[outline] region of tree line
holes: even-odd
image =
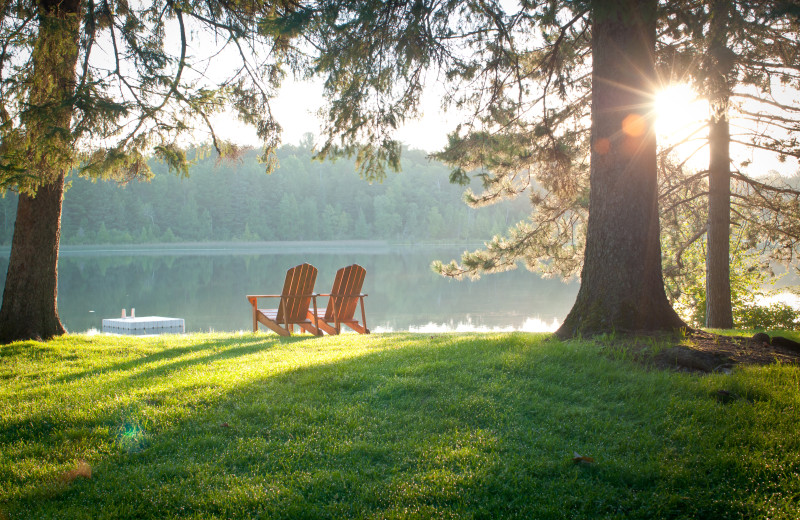
[[[449,169],[440,162],[428,160],[421,150],[407,150],[404,154],[402,175],[389,175],[383,182],[369,184],[357,177],[352,160],[313,162],[311,145],[286,145],[277,150],[279,167],[273,174],[266,175],[254,149],[233,161],[219,161],[217,156],[207,156],[191,166],[188,178],[169,174],[165,165],[152,158],[150,166],[157,175],[149,182],[131,181],[123,185],[111,180],[94,182],[80,177],[71,178],[64,198],[61,243],[66,245],[212,241],[256,241],[364,239],[398,241],[487,240],[530,212],[527,201],[517,200],[479,210],[466,206],[463,201],[464,188],[448,182]],[[0,244],[9,245],[12,237],[17,196],[10,194],[0,201]]]

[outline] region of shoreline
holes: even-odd
[[[482,247],[483,243],[471,241],[459,242],[398,242],[383,240],[348,240],[314,241],[267,241],[247,242],[243,241],[161,242],[134,244],[110,244],[60,245],[59,254],[65,256],[80,256],[87,255],[112,256],[122,254],[137,255],[204,255],[269,253],[273,254],[294,253],[321,253],[358,252],[366,254],[382,254],[408,248],[445,248],[460,247],[471,248]],[[11,245],[0,246],[0,256],[9,256]]]

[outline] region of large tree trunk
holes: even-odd
[[[3,297],[3,304],[0,310],[0,343],[7,343],[15,340],[30,339],[46,339],[65,332],[57,313],[57,266],[64,181],[63,175],[59,181],[42,186],[33,197],[24,194],[20,195],[7,277]]]
[[[652,118],[653,90],[656,83],[654,61],[657,0],[627,0],[614,3],[593,1],[592,49],[593,55],[592,100],[592,143],[589,214],[585,255],[580,288],[575,304],[557,333],[561,337],[609,332],[674,330],[686,326],[671,307],[666,296],[662,275],[657,196],[656,144]]]
[[[729,14],[728,0],[713,0],[711,8],[709,58],[712,62],[709,68],[709,85],[712,113],[709,123],[709,187],[706,268],[706,326],[716,328],[733,328],[733,321],[731,295],[729,254],[730,245],[730,168],[728,107],[730,96],[728,77],[733,65],[733,55],[727,47],[727,22]]]
[[[57,267],[61,214],[65,175],[74,154],[70,134],[70,125],[73,113],[72,95],[74,91],[79,38],[81,0],[40,0],[38,4],[39,28],[32,58],[33,64],[29,84],[29,98],[32,109],[21,116],[27,133],[26,168],[34,180],[31,185],[22,186],[15,225],[8,271],[0,316],[0,342],[31,339],[46,339],[65,332],[57,313]]]

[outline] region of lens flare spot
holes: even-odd
[[[132,452],[138,452],[143,448],[145,441],[145,432],[137,425],[132,425],[128,424],[121,427],[117,435],[117,444],[123,451]]]
[[[601,138],[596,140],[594,147],[595,152],[601,155],[605,155],[609,153],[611,149],[611,143],[609,139],[605,138]]]
[[[644,135],[647,129],[647,124],[644,117],[636,113],[630,114],[623,119],[622,124],[622,132],[628,136],[637,137]]]

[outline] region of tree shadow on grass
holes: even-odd
[[[170,359],[175,359],[206,350],[213,350],[218,352],[204,357],[176,362],[173,366],[179,367],[189,363],[200,363],[240,355],[245,351],[271,348],[278,344],[278,336],[267,335],[261,336],[254,335],[249,338],[244,337],[229,341],[223,344],[219,341],[211,341],[166,349],[122,362],[65,375],[53,379],[54,382],[62,382],[66,383],[88,377],[96,376],[98,372],[106,373],[127,371],[148,364],[155,364]],[[282,338],[282,342],[293,342],[313,338],[313,336],[297,336],[289,338]],[[233,349],[220,348],[231,343],[236,343],[237,347]]]
[[[319,364],[238,382],[216,398],[191,407],[156,431],[137,430],[128,444],[118,443],[116,451],[95,464],[92,479],[79,479],[53,493],[38,488],[13,503],[10,511],[18,516],[153,518],[169,517],[240,518],[426,518],[436,516],[472,518],[730,518],[755,516],[773,500],[768,493],[785,484],[778,473],[763,472],[754,486],[752,464],[739,456],[748,448],[748,414],[722,414],[698,378],[641,371],[625,363],[606,360],[569,345],[531,341],[528,335],[512,333],[499,342],[432,336],[429,342],[408,343],[405,336],[386,336],[370,353],[338,362]],[[577,465],[572,462],[573,451],[595,458],[594,464]],[[705,461],[707,455],[729,449],[730,454]]]
[[[252,336],[226,342],[210,341],[167,349],[120,363],[115,363],[64,376],[53,377],[52,382],[68,384],[92,377],[109,378],[105,383],[95,384],[98,396],[128,393],[157,386],[158,379],[172,372],[189,369],[199,365],[206,365],[273,349],[278,345],[302,341],[305,337],[283,338],[268,336]],[[59,429],[63,421],[40,415],[17,420],[7,419],[0,423],[0,443],[15,441],[29,441],[63,433]],[[113,419],[114,413],[112,409],[107,419],[100,421],[93,419],[69,423],[69,430],[74,432],[91,431],[97,427],[118,424],[119,420]],[[143,405],[159,405],[168,392],[150,391]],[[203,402],[208,402],[201,391],[206,387],[215,385],[198,384],[193,387],[195,396]],[[136,404],[123,405],[125,415],[135,415]],[[214,352],[206,355],[181,358],[206,351]],[[116,377],[115,375],[136,370],[133,374]],[[196,406],[190,401],[185,404],[190,407]],[[168,360],[173,362],[162,363]]]

